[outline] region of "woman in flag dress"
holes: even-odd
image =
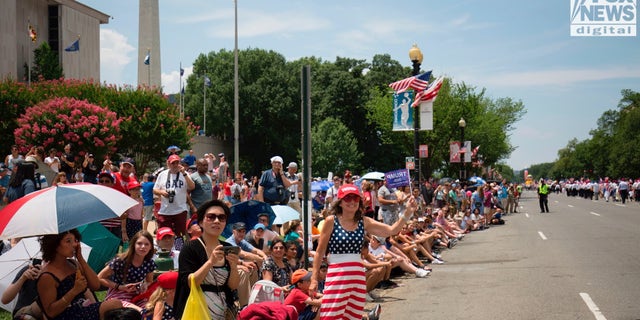
[[[417,209],[417,205],[414,197],[409,198],[404,216],[392,225],[384,224],[364,215],[364,208],[363,199],[357,187],[351,184],[345,184],[339,188],[336,202],[332,204],[330,214],[327,218],[321,233],[313,265],[313,273],[310,290],[316,291],[319,279],[319,270],[324,257],[326,256],[329,264],[320,312],[320,319],[361,319],[366,300],[366,289],[365,272],[360,257],[365,231],[372,235],[386,237],[397,234],[405,223],[409,221]]]

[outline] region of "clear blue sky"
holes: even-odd
[[[445,75],[457,82],[463,81],[480,89],[484,87],[491,98],[508,97],[524,101],[527,113],[509,137],[517,148],[505,162],[517,170],[539,163],[554,161],[557,157],[557,150],[564,147],[571,138],[586,139],[604,111],[617,108],[621,89],[640,91],[640,42],[638,37],[570,37],[570,0],[515,1],[511,0],[409,1],[383,1],[238,0],[239,49],[260,48],[279,52],[289,60],[312,55],[333,62],[336,56],[371,60],[375,54],[387,54],[404,65],[409,66],[408,50],[415,42],[424,53],[423,69],[433,69],[435,75]],[[178,92],[180,61],[190,75],[193,60],[200,54],[223,49],[232,50],[234,43],[234,5],[232,0],[160,0],[160,23],[162,63],[162,84],[166,93]],[[138,1],[124,0],[79,0],[84,3],[113,17],[101,30],[101,81],[119,84],[137,84]]]

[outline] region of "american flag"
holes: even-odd
[[[426,88],[426,90],[418,91],[414,100],[412,107],[416,107],[422,102],[428,101],[436,98],[437,95],[442,85],[444,77],[440,77],[437,79]]]
[[[37,39],[37,34],[35,28],[34,29],[30,23],[28,26],[29,36],[31,40],[31,41],[35,43]]]
[[[476,146],[472,151],[472,155],[473,157],[477,157],[477,154],[479,150],[480,146],[481,145]]]
[[[432,71],[428,71],[424,73],[416,76],[411,77],[401,80],[400,80],[388,85],[397,93],[401,93],[405,91],[410,88],[415,90],[416,92],[421,91],[427,88]]]

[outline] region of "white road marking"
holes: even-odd
[[[622,204],[614,204],[617,206],[622,207],[626,207],[626,205]]]
[[[602,216],[599,214],[594,212],[590,212],[590,214],[597,216]]]
[[[538,231],[539,236],[544,240],[547,240],[547,237],[540,231]]]
[[[594,315],[596,320],[606,320],[606,317],[603,315],[598,307],[587,293],[579,293],[581,297],[587,306]]]
[[[527,213],[525,213],[526,218],[529,218],[529,214]]]
[[[571,205],[568,205],[568,207],[573,208],[575,206]]]

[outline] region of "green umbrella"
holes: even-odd
[[[103,226],[98,222],[94,222],[77,228],[82,237],[82,242],[92,247],[93,248],[87,260],[87,262],[92,269],[98,274],[104,267],[116,254],[121,241]]]

